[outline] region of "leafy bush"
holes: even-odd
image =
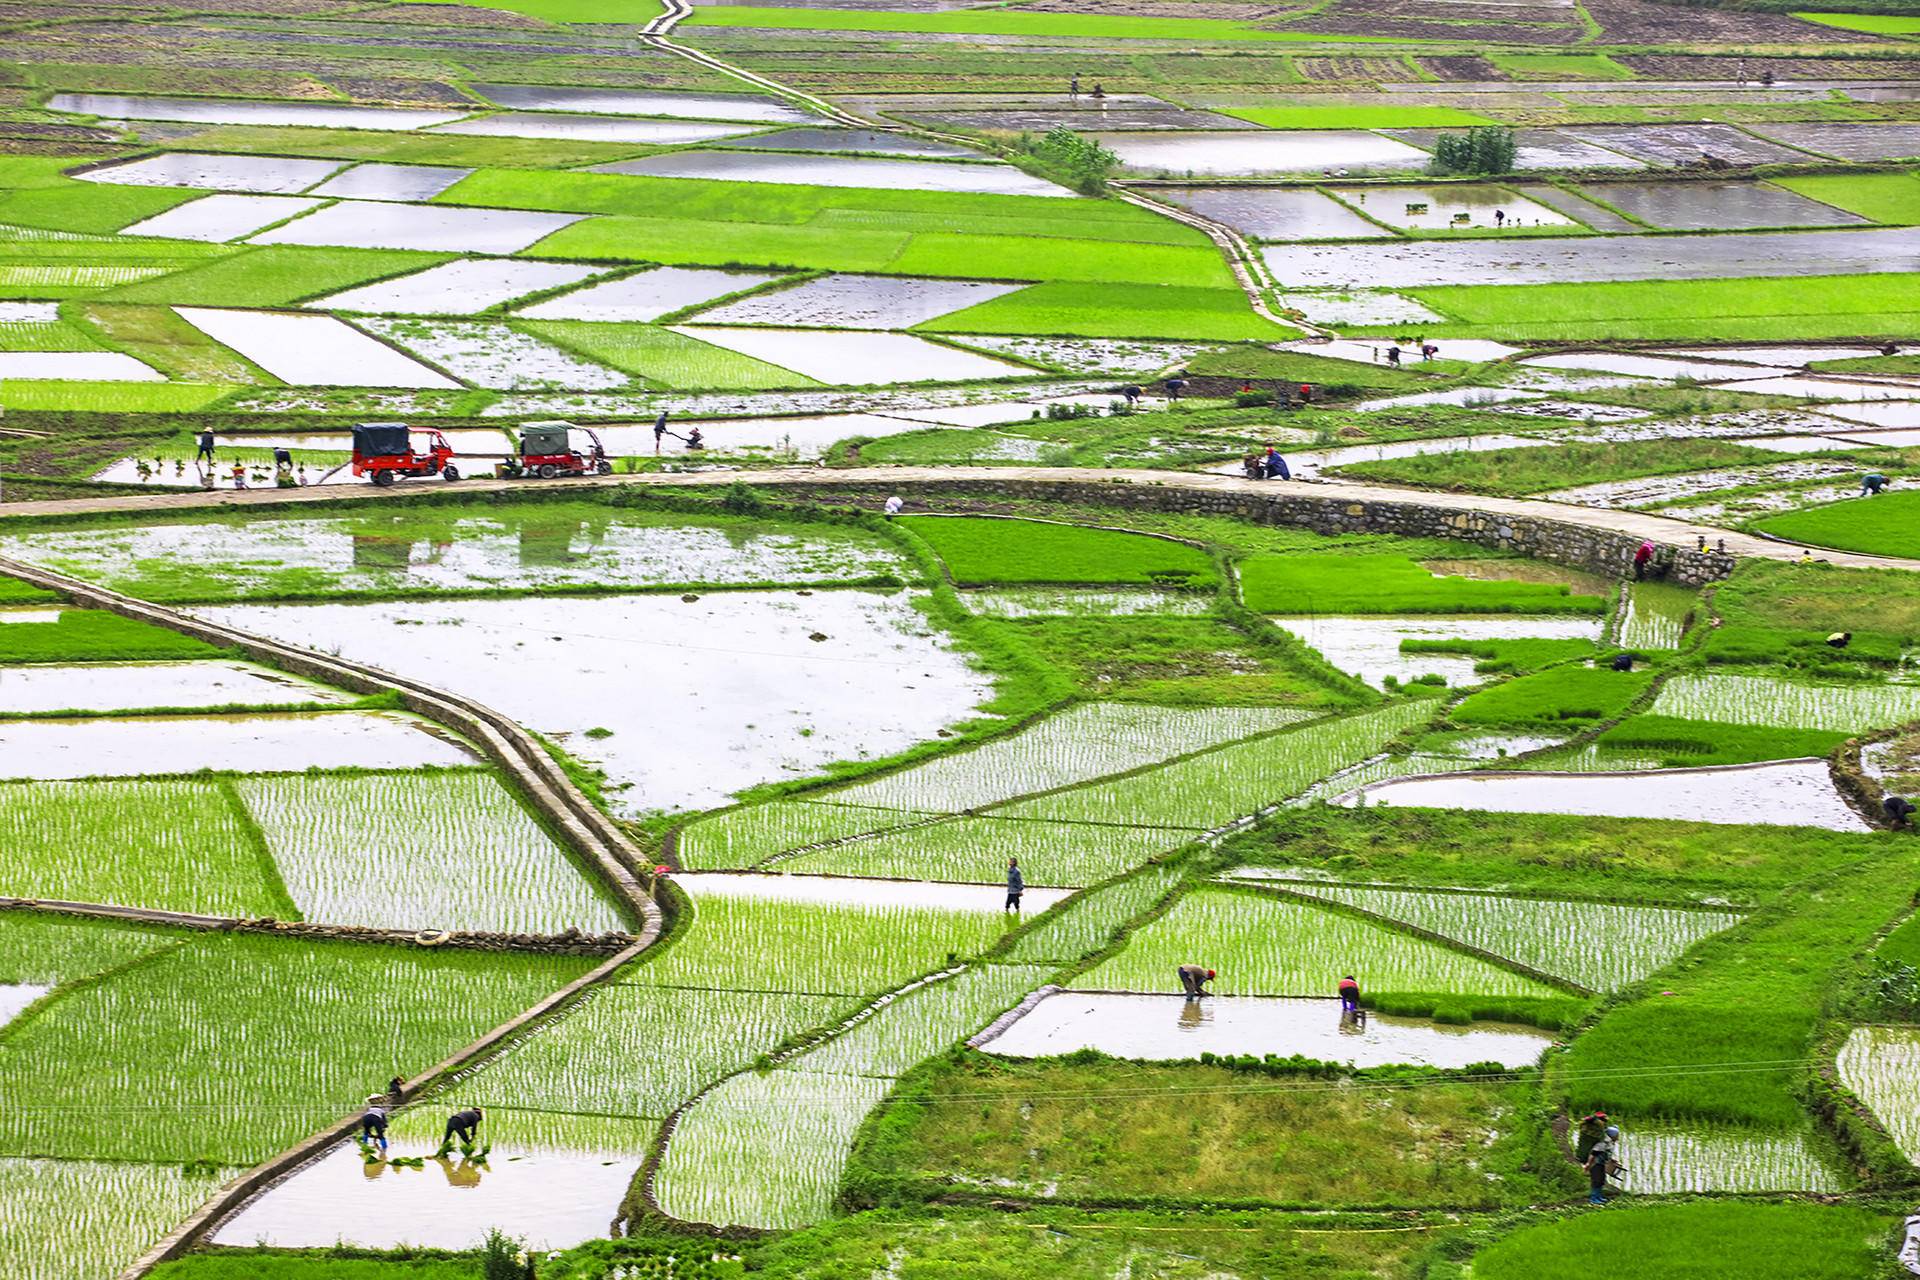
[[[1478,126],[1461,133],[1441,133],[1435,140],[1434,158],[1429,170],[1437,174],[1460,173],[1485,174],[1503,174],[1513,171],[1517,147],[1514,129],[1503,126]]]
[[[1063,125],[1056,127],[1037,139],[1030,134],[1022,134],[1016,145],[1019,155],[1046,176],[1087,195],[1096,195],[1104,191],[1107,179],[1119,163],[1117,154]]]

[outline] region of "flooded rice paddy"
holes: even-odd
[[[1347,293],[1289,293],[1284,300],[1286,306],[1298,310],[1309,323],[1323,325],[1360,325],[1437,322],[1441,317],[1420,303],[1403,295],[1380,291],[1355,291]]]
[[[527,295],[582,282],[602,273],[604,269],[576,264],[533,262],[504,259],[473,259],[452,262],[336,293],[305,304],[311,309],[398,315],[464,315],[498,306]]]
[[[1838,1192],[1847,1188],[1847,1181],[1810,1141],[1810,1133],[1804,1129],[1782,1133],[1724,1127],[1692,1129],[1628,1122],[1618,1143],[1618,1159],[1626,1167],[1618,1183],[1636,1195],[1699,1193]]]
[[[22,983],[0,983],[0,1027],[2,1027],[51,990],[51,986]]]
[[[1855,734],[1900,725],[1920,716],[1920,686],[1891,684],[1815,685],[1760,676],[1708,674],[1675,676],[1663,686],[1651,710],[1655,714],[1722,723],[1781,726]]]
[[[1842,1083],[1872,1110],[1898,1148],[1910,1159],[1920,1163],[1920,1028],[1900,1026],[1864,1026],[1854,1028],[1837,1054],[1837,1067]]]
[[[749,785],[812,774],[830,761],[875,758],[898,752],[965,718],[989,694],[986,680],[925,625],[911,594],[745,592],[705,595],[692,602],[669,596],[443,601],[359,605],[231,606],[203,611],[222,622],[345,656],[475,697],[530,727],[560,739],[570,754],[609,775],[609,802],[622,813],[714,807]]]
[[[1536,1029],[1500,1024],[1445,1026],[1425,1020],[1372,1014],[1359,1021],[1343,1019],[1337,999],[1219,996],[1195,1001],[1176,995],[1062,991],[1045,996],[997,1036],[978,1045],[994,1055],[1019,1058],[1046,1057],[1088,1049],[1123,1059],[1192,1060],[1203,1054],[1298,1056],[1364,1068],[1398,1063],[1455,1069],[1490,1061],[1512,1069],[1533,1064],[1554,1039]]]
[[[276,101],[272,102],[200,97],[145,96],[101,93],[59,93],[47,103],[51,110],[115,118],[212,124],[289,126],[387,131],[411,130],[457,120],[464,112]]]
[[[165,381],[164,375],[130,356],[117,352],[92,351],[88,352],[0,352],[0,379],[27,379],[61,381],[153,382]]]
[[[316,208],[322,203],[318,198],[262,195],[223,195],[201,197],[130,225],[121,234],[129,236],[149,236],[217,243],[235,239]]]
[[[1920,228],[1798,232],[1741,232],[1697,237],[1596,237],[1505,240],[1387,242],[1349,245],[1269,245],[1263,258],[1283,287],[1333,289],[1352,287],[1401,288],[1461,284],[1519,284],[1877,273],[1920,271]]]
[[[921,156],[960,159],[980,158],[977,153],[956,146],[903,134],[888,133],[875,130],[832,127],[804,127],[782,130],[776,133],[755,135],[722,145],[756,150],[841,152],[859,154]]]
[[[752,129],[753,125],[708,123],[527,111],[511,111],[459,121],[435,128],[436,133],[478,136],[675,146],[737,136]]]
[[[383,1249],[401,1246],[465,1249],[497,1227],[540,1249],[565,1248],[610,1234],[621,1200],[642,1161],[655,1121],[633,1121],[634,1144],[627,1150],[594,1152],[536,1150],[514,1155],[498,1151],[482,1164],[456,1156],[430,1161],[421,1170],[364,1161],[356,1147],[344,1144],[275,1187],[220,1225],[212,1237],[215,1244],[318,1248],[338,1243]]]
[[[79,180],[117,185],[206,188],[211,190],[261,194],[297,194],[317,185],[342,167],[341,161],[230,154],[169,153],[89,169],[75,175]]]
[[[597,166],[594,171],[644,176],[903,190],[1074,198],[1076,193],[1007,165],[843,155],[786,154],[735,150],[682,152]]]
[[[220,717],[111,718],[94,720],[40,719],[0,723],[0,777],[19,779],[57,779],[181,774],[199,771],[274,772],[347,768],[389,769],[475,764],[475,756],[417,720],[383,713],[333,712],[313,715],[240,715]]]
[[[1384,230],[1320,191],[1303,188],[1269,187],[1151,187],[1148,194],[1175,202],[1228,225],[1246,235],[1265,240],[1301,240],[1369,238],[1385,235]]]
[[[62,711],[106,712],[145,709],[249,705],[272,706],[343,701],[347,695],[300,678],[261,667],[226,661],[18,666],[0,668],[0,711],[13,714],[43,714]]]
[[[1181,616],[1202,616],[1211,610],[1213,602],[1201,594],[1148,591],[1109,591],[1031,588],[975,589],[960,593],[960,600],[970,612],[986,616],[1012,618],[1056,616],[1127,616],[1145,614]]]
[[[1655,227],[1673,230],[1736,230],[1780,227],[1858,225],[1869,223],[1868,219],[1763,182],[1710,180],[1681,182],[1629,182],[1584,184],[1583,191]]]
[[[858,386],[921,382],[957,382],[1018,376],[1033,370],[901,333],[862,331],[825,332],[688,325],[671,327],[677,333],[759,359],[825,384]]]
[[[1184,176],[1231,177],[1327,171],[1337,172],[1401,171],[1426,167],[1429,153],[1386,136],[1361,130],[1326,130],[1322,131],[1098,133],[1089,136],[1118,155],[1123,166],[1130,171]]]
[[[762,95],[673,92],[640,92],[628,90],[548,85],[477,83],[472,88],[500,107],[522,110],[641,116],[657,116],[766,123],[807,123],[815,117],[774,98]]]
[[[675,311],[764,284],[778,278],[776,274],[695,268],[661,267],[575,290],[524,308],[518,314],[531,319],[625,322],[651,321]]]
[[[1003,910],[1005,885],[813,875],[717,873],[675,873],[672,881],[699,901],[711,897],[754,900],[768,902],[897,910],[928,909],[946,911],[987,912]],[[1023,899],[1023,909],[1036,915],[1069,897],[1073,889],[1029,887]]]
[[[628,385],[630,376],[579,357],[501,322],[452,320],[368,318],[360,322],[363,329],[476,387],[503,390],[581,389],[602,390]]]
[[[891,544],[858,530],[798,531],[585,517],[579,512],[535,509],[499,515],[458,515],[421,525],[402,515],[260,519],[237,523],[216,520],[26,533],[0,538],[5,552],[125,589],[152,591],[175,558],[188,559],[216,594],[235,597],[276,592],[275,572],[294,569],[301,581],[323,580],[329,592],[571,587],[854,583],[882,575],[907,577],[909,567]]]
[[[1600,640],[1601,622],[1593,618],[1504,616],[1440,617],[1309,616],[1272,618],[1274,624],[1303,641],[1339,669],[1377,686],[1390,676],[1403,683],[1428,674],[1440,674],[1453,686],[1475,683],[1475,658],[1466,655],[1401,652],[1404,640],[1485,640],[1536,638]]]
[[[371,201],[343,201],[252,238],[251,243],[504,254],[515,253],[580,220],[583,215],[432,205],[391,204]]]
[[[833,274],[809,280],[794,287],[762,292],[700,313],[701,324],[730,325],[765,325],[870,330],[899,330],[1023,289],[1021,284]]]
[[[1387,188],[1329,188],[1329,193],[1389,226],[1420,230],[1444,230],[1457,227],[1531,226],[1570,226],[1574,219],[1498,186],[1471,184],[1450,184],[1436,187],[1398,186]]]
[[[384,201],[423,202],[431,199],[472,173],[471,169],[435,166],[375,162],[358,164],[314,188],[313,195],[335,198]]]
[[[1452,776],[1395,780],[1364,789],[1365,802],[1371,805],[1677,819],[1714,823],[1807,826],[1854,832],[1870,830],[1834,789],[1825,761],[1790,761],[1761,765],[1689,770],[1657,770],[1620,774],[1603,773]]]
[[[174,310],[189,323],[289,384],[315,386],[352,386],[457,389],[461,384],[339,321],[327,316],[179,307]]]

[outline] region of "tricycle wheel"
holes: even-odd
[[[539,477],[545,479],[550,479],[555,477],[557,473],[557,469],[554,464],[548,463],[538,465],[537,472]]]
[[[612,474],[613,468],[610,461],[603,460],[598,463],[596,468],[597,474],[604,476]]]
[[[393,471],[386,469],[375,470],[372,476],[372,482],[377,486],[390,486],[394,480]]]
[[[461,479],[459,470],[453,464],[449,464],[443,467],[442,474],[443,479],[450,482]]]

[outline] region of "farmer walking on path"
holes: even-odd
[[[478,1126],[484,1118],[484,1109],[479,1106],[454,1113],[448,1120],[443,1140],[443,1145],[449,1142],[457,1135],[463,1143],[472,1144]]]
[[[1186,964],[1179,967],[1178,974],[1187,999],[1192,1000],[1200,996],[1212,994],[1205,990],[1205,984],[1215,978],[1216,974],[1214,970],[1193,964]]]
[[[1006,901],[1003,911],[1019,912],[1021,908],[1021,899],[1024,887],[1024,878],[1015,858],[1010,858],[1006,875],[1007,891]]]
[[[1589,1176],[1589,1204],[1602,1205],[1606,1203],[1605,1187],[1609,1174],[1620,1167],[1614,1157],[1614,1145],[1620,1135],[1617,1127],[1607,1126],[1601,1139],[1593,1145],[1583,1164]]]

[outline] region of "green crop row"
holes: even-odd
[[[1486,580],[1434,573],[1408,555],[1372,553],[1335,556],[1256,555],[1239,564],[1241,595],[1248,608],[1262,614],[1605,613],[1608,603],[1603,597],[1574,595],[1567,586],[1552,583]]]

